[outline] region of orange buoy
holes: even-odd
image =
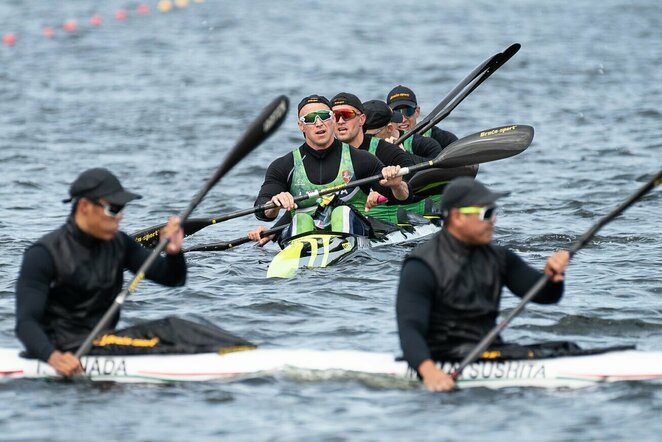
[[[145,15],[149,13],[149,6],[143,3],[144,4],[139,4],[136,9],[136,12],[140,15]]]
[[[46,26],[42,28],[42,36],[46,38],[51,38],[53,37],[55,33],[54,28],[53,28],[49,26]]]
[[[103,20],[102,21],[102,17],[99,15],[93,15],[90,19],[89,23],[90,23],[91,26],[97,27],[101,25]]]
[[[77,24],[76,20],[71,19],[66,21],[65,21],[63,25],[63,29],[67,32],[75,32],[77,29]]]
[[[7,46],[13,46],[16,42],[16,38],[15,34],[10,32],[3,35],[2,40],[3,44]]]

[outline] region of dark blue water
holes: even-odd
[[[416,90],[424,115],[478,63],[516,41],[523,45],[519,53],[467,98],[441,125],[459,136],[510,123],[534,125],[537,133],[531,148],[516,157],[482,166],[478,177],[497,190],[513,192],[503,202],[496,237],[538,267],[552,251],[566,246],[636,189],[662,166],[662,9],[657,1],[541,2],[526,0],[489,1],[347,2],[206,2],[163,13],[135,16],[133,2],[52,1],[4,1],[0,7],[0,33],[15,32],[16,46],[0,48],[0,346],[14,347],[14,284],[24,247],[63,221],[69,208],[60,202],[74,177],[85,168],[101,166],[114,170],[126,186],[145,195],[126,211],[124,229],[129,232],[153,225],[184,209],[254,117],[278,94],[287,94],[295,105],[304,94],[349,91],[364,99],[383,98],[394,85],[405,84]],[[662,386],[652,383],[624,383],[580,391],[470,390],[436,396],[416,388],[376,385],[357,379],[316,382],[277,376],[228,384],[94,387],[89,385],[21,381],[0,385],[0,440],[88,440],[93,437],[117,440],[487,440],[659,440]],[[411,245],[376,251],[331,270],[305,272],[293,281],[265,280],[266,267],[275,250],[246,245],[229,252],[191,254],[188,286],[175,290],[143,283],[122,312],[125,325],[173,314],[198,314],[265,347],[347,348],[399,352],[393,304],[401,261]],[[657,190],[611,223],[576,257],[567,273],[567,294],[558,306],[529,306],[504,334],[508,340],[572,339],[584,346],[635,344],[643,350],[662,349],[662,285],[660,223],[662,195]],[[301,143],[293,111],[279,132],[241,162],[209,194],[194,216],[219,215],[251,206],[269,162]],[[208,228],[188,239],[188,245],[239,238],[258,221],[247,216]],[[66,36],[59,26],[70,17],[79,20],[79,32]],[[90,28],[86,20],[96,12],[106,19],[100,28]],[[116,22],[111,15],[122,6],[131,12],[126,22]],[[43,39],[41,27],[57,26],[55,39]],[[504,309],[516,305],[512,297],[505,295]]]

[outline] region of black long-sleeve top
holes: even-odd
[[[438,287],[434,272],[422,259],[408,258],[402,268],[396,303],[397,319],[401,345],[405,359],[413,369],[417,369],[425,359],[434,359],[428,343],[429,332],[432,327],[431,320],[435,295]],[[527,265],[520,257],[510,250],[506,250],[505,257],[506,274],[502,283],[512,291],[517,297],[523,297],[532,286],[542,277],[543,273]],[[546,304],[556,303],[562,296],[564,284],[548,282],[544,289],[532,300],[537,303]]]
[[[38,358],[43,361],[47,361],[52,352],[56,349],[49,339],[42,327],[41,322],[46,310],[51,284],[55,282],[57,275],[56,267],[51,255],[43,245],[37,244],[28,249],[24,256],[16,286],[16,335],[23,344],[30,355]],[[184,284],[186,279],[186,263],[183,253],[159,257],[146,273],[146,278],[168,286],[179,286]],[[123,260],[123,268],[135,273],[151,253],[123,232],[118,232],[125,245]],[[92,245],[96,240],[90,237],[86,239]],[[78,231],[79,235],[87,235]]]

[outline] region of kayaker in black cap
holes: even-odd
[[[73,353],[97,324],[122,289],[124,269],[136,272],[151,253],[118,229],[125,205],[141,196],[123,188],[116,176],[105,168],[92,168],[80,174],[70,187],[69,198],[63,201],[72,203],[71,214],[63,226],[44,236],[26,250],[16,286],[16,334],[25,347],[28,355],[46,362],[64,376],[70,376],[80,371],[80,362]],[[184,285],[186,277],[186,264],[181,249],[183,235],[178,217],[172,216],[161,234],[170,238],[165,257],[160,257],[147,273],[146,278],[170,286]],[[118,314],[110,327],[114,327],[119,319]]]
[[[370,152],[386,165],[398,165],[402,167],[408,167],[426,160],[408,153],[387,141],[364,134],[367,115],[361,102],[356,96],[350,93],[342,92],[332,98],[331,104],[336,122],[335,136],[340,141],[356,148]]]
[[[392,143],[400,137],[399,127],[405,121],[404,117],[400,111],[393,111],[384,101],[378,100],[371,100],[364,103],[363,104],[367,120],[364,126],[367,135],[371,135],[375,137],[386,141]],[[442,149],[438,142],[434,138],[426,137],[416,133],[402,144],[398,147],[411,154],[416,163],[424,162],[435,158],[441,153]],[[409,146],[409,151],[405,146]]]
[[[502,288],[506,286],[513,294],[522,297],[540,278],[543,274],[529,266],[513,252],[492,242],[494,224],[496,219],[496,201],[502,194],[492,192],[474,178],[462,177],[453,180],[444,190],[442,204],[444,228],[430,240],[416,248],[405,260],[402,268],[396,306],[399,334],[405,360],[419,373],[429,391],[451,390],[455,384],[451,377],[439,368],[434,362],[444,360],[461,360],[496,325]],[[533,301],[545,304],[558,302],[563,293],[563,273],[569,261],[568,251],[558,251],[548,258],[544,271],[550,280]],[[497,351],[505,345],[499,337],[490,349]],[[511,349],[516,344],[508,344]]]
[[[366,115],[366,123],[364,124],[365,134],[391,142],[395,141],[399,135],[398,125],[402,123],[404,116],[398,111],[394,111],[384,102],[380,100],[370,100],[363,103],[364,108]]]
[[[416,123],[421,111],[419,104],[418,106],[416,96],[412,90],[402,85],[398,85],[389,92],[387,96],[386,102],[393,110],[397,110],[401,112],[405,118],[399,129],[404,132],[409,131]],[[435,126],[421,135],[432,138],[436,140],[442,149],[458,139],[453,133],[441,129]],[[405,141],[404,145],[406,150],[410,152],[412,141]]]
[[[264,222],[276,219],[281,208],[287,210],[287,214],[278,221],[277,225],[290,223],[288,229],[281,234],[281,239],[315,229],[325,229],[363,235],[369,234],[369,227],[359,214],[365,210],[367,196],[372,186],[395,201],[406,201],[410,195],[408,185],[397,175],[400,166],[386,166],[373,155],[340,142],[334,138],[335,120],[330,101],[321,95],[312,95],[302,99],[298,106],[298,127],[304,135],[305,141],[300,147],[272,162],[267,170],[265,178],[255,202],[256,207],[272,201],[277,207],[256,212],[256,217]],[[300,195],[317,189],[321,190],[333,186],[380,174],[386,177],[378,183],[339,191],[333,199],[305,200],[295,204],[293,195]],[[263,244],[273,237],[261,238],[259,233],[267,228],[261,226],[247,233],[250,238]]]

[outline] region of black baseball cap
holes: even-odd
[[[386,126],[389,122],[393,121],[393,111],[383,100],[370,100],[363,103],[364,112],[366,116],[366,122],[364,125],[365,130],[377,129]],[[402,121],[401,116],[398,122]]]
[[[81,173],[71,185],[69,191],[70,198],[63,200],[64,203],[83,197],[92,200],[103,198],[111,204],[124,205],[133,200],[141,198],[141,196],[132,192],[125,190],[120,183],[116,176],[107,169],[103,168],[92,168]]]
[[[471,177],[464,177],[454,178],[444,189],[441,205],[442,213],[447,214],[453,208],[467,207],[472,206],[487,206],[495,203],[498,198],[508,195],[510,192],[493,192],[480,182]]]
[[[399,85],[394,88],[388,93],[386,103],[393,109],[402,106],[406,106],[417,107],[417,100],[416,96],[412,90],[402,85]]]
[[[298,105],[298,112],[300,112],[303,107],[308,104],[317,103],[321,103],[327,106],[331,109],[331,104],[327,98],[323,96],[314,94],[303,98]]]
[[[355,95],[350,93],[342,92],[337,94],[332,98],[331,103],[332,107],[340,105],[347,105],[351,106],[355,108],[362,113],[364,113],[364,108],[362,103],[359,98]]]

